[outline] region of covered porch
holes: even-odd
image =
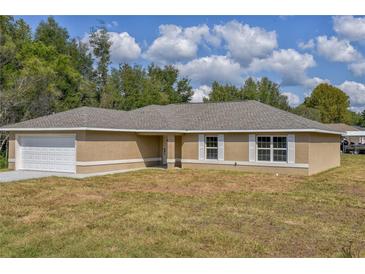
[[[156,135],[160,137],[160,141],[159,146],[161,161],[161,165],[166,168],[171,169],[169,168],[181,167],[182,144],[182,134],[168,133],[164,134],[158,133],[138,133],[138,135],[151,136],[156,136]]]

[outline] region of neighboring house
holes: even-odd
[[[97,108],[83,107],[10,125],[0,129],[10,132],[9,155],[9,166],[13,169],[44,170],[80,173],[98,173],[150,166],[185,167],[189,168],[230,169],[249,171],[271,172],[281,174],[311,175],[340,165],[340,153],[339,146],[341,133],[325,125],[255,101],[235,102],[158,105],[153,105],[130,111],[121,111]]]
[[[329,127],[336,131],[342,132],[342,138],[347,140],[356,144],[365,144],[365,128],[355,126],[351,126],[343,123],[334,123],[332,124],[327,124]]]

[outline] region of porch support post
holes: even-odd
[[[175,166],[175,158],[176,160],[175,151],[175,135],[173,134],[168,134],[167,137],[167,167],[168,169],[176,167]]]

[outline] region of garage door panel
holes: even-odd
[[[70,172],[75,172],[75,160],[76,156],[75,141],[74,137],[25,137],[21,137],[20,142],[21,169],[53,171]]]

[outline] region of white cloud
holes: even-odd
[[[209,96],[209,95],[212,90],[210,86],[204,85],[194,89],[193,90],[194,93],[191,100],[191,102],[203,102],[203,100],[204,98]]]
[[[174,25],[161,25],[159,28],[160,36],[154,40],[150,46],[144,54],[145,58],[158,64],[163,64],[190,60],[196,57],[198,50],[198,46],[205,41],[212,43],[218,43],[210,33],[207,25],[203,25],[184,28]]]
[[[340,36],[345,38],[351,41],[364,41],[365,39],[365,17],[358,17],[356,18],[352,16],[337,16],[333,17],[334,29]]]
[[[306,75],[306,70],[317,65],[312,55],[306,53],[302,54],[293,49],[281,49],[273,52],[269,57],[261,59],[254,59],[252,63],[250,64],[249,71],[255,71],[255,72],[264,70],[271,71],[278,73],[281,77],[283,86],[290,85],[302,85],[307,83],[308,79]]]
[[[365,60],[361,60],[361,61],[353,63],[348,66],[351,72],[356,76],[361,76],[365,75]]]
[[[141,49],[139,45],[135,40],[135,38],[131,36],[126,32],[119,33],[115,32],[108,32],[109,37],[109,41],[111,42],[110,54],[112,63],[119,64],[119,63],[132,61],[140,57],[141,53]],[[82,40],[83,43],[90,45],[89,40],[89,34],[85,34]]]
[[[253,58],[263,58],[269,54],[278,46],[277,39],[275,31],[266,31],[265,29],[257,27],[251,27],[246,24],[242,24],[236,21],[231,21],[223,25],[218,25],[214,26],[214,33],[225,41],[230,56],[234,59],[243,64],[249,64]]]
[[[352,109],[356,109],[360,110],[365,109],[365,84],[360,83],[352,81],[346,81],[339,85],[339,88],[349,95]]]
[[[361,54],[351,45],[349,41],[345,40],[340,40],[336,37],[319,36],[316,40],[317,42],[317,50],[319,54],[325,57],[331,61],[340,62],[351,62],[361,57]]]
[[[309,78],[305,80],[304,85],[305,86],[310,89],[312,89],[318,85],[322,83],[326,83],[330,84],[330,80],[326,79],[324,79],[317,77],[312,77],[314,78]]]
[[[300,100],[299,96],[293,93],[289,92],[283,92],[282,94],[286,96],[287,96],[288,100],[290,106],[294,107],[299,105],[300,104]]]
[[[298,47],[304,50],[309,49],[313,49],[315,47],[315,43],[313,39],[311,39],[307,42],[300,42],[298,45]]]
[[[141,52],[141,48],[135,40],[135,38],[131,36],[126,32],[119,33],[115,32],[109,32],[110,40],[112,43],[110,50],[111,54],[111,61],[118,64],[122,62],[128,62],[136,59],[140,57]]]
[[[202,85],[209,85],[215,80],[221,82],[229,83],[234,84],[242,84],[243,79],[241,73],[242,75],[242,70],[239,64],[233,60],[230,59],[226,56],[218,56],[214,55],[212,56],[204,57],[193,60],[185,64],[180,64],[176,65],[182,75],[190,78],[194,83]]]

